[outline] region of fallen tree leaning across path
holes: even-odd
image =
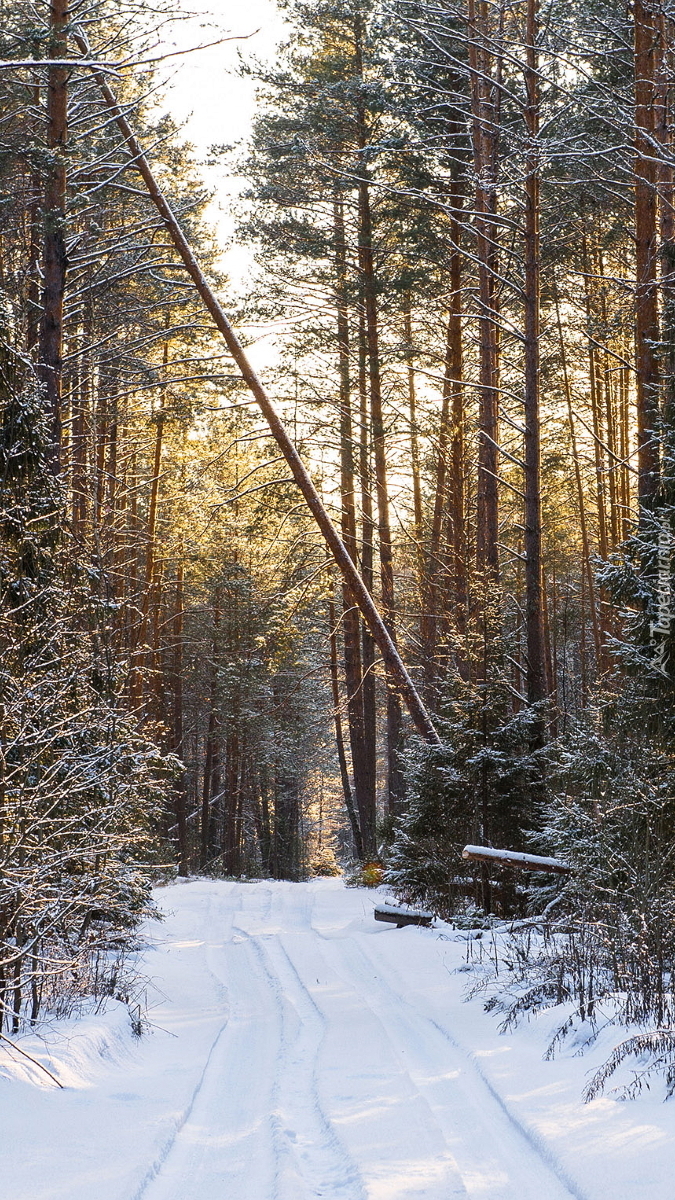
[[[406,704],[417,731],[431,744],[441,745],[440,738],[373,600],[327,511],[293,442],[201,268],[170,206],[156,181],[144,152],[102,72],[95,67],[90,67],[108,108],[114,117],[140,174],[184,265],[250,390],[257,402],[304,498],[345,580],[379,650],[390,678]],[[75,41],[84,55],[90,57],[88,44],[82,35],[75,34]]]

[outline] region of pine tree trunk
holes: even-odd
[[[49,453],[50,467],[55,474],[59,472],[62,428],[61,400],[64,302],[67,264],[65,239],[66,171],[68,70],[64,67],[52,66],[48,70],[47,107],[47,133],[48,163],[45,177],[42,318],[40,332],[40,375],[44,385],[49,425]],[[48,56],[57,60],[67,57],[68,0],[50,0]]]
[[[441,614],[441,589],[439,585],[439,576],[444,565],[441,555],[442,534],[447,506],[448,446],[451,437],[450,422],[450,406],[452,391],[453,364],[452,347],[452,317],[448,316],[444,375],[440,419],[438,431],[433,508],[428,547],[428,561],[423,599],[421,636],[424,659],[424,679],[427,698],[431,701],[435,698],[438,672],[438,631]]]
[[[585,576],[589,597],[597,670],[602,671],[602,644],[595,598],[595,590],[586,517],[586,505],[575,431],[571,389],[569,379],[566,352],[561,320],[557,287],[554,278],[553,285],[553,292],[559,338],[564,387],[567,407],[578,504],[583,556],[582,577]]]
[[[464,404],[462,326],[462,256],[459,248],[460,230],[459,216],[462,200],[457,183],[453,181],[452,202],[450,279],[451,293],[447,329],[441,414],[439,430],[433,512],[428,551],[428,576],[422,626],[422,639],[425,658],[425,683],[430,695],[434,695],[439,668],[438,655],[439,632],[444,629],[449,611],[454,612],[454,625],[460,633],[464,631],[467,596],[464,473]]]
[[[499,94],[500,60],[495,65],[490,46],[489,10],[484,0],[468,0],[468,11],[470,42],[469,55],[471,74],[472,135],[476,181],[475,204],[475,220],[480,312],[479,353],[479,373],[480,383],[476,552],[478,570],[495,579],[499,572],[498,528],[499,516],[498,470],[499,406],[499,302],[496,277],[498,248],[497,193],[499,111]]]
[[[371,418],[372,422],[378,521],[378,533],[383,619],[392,641],[396,645],[396,608],[393,563],[393,550],[390,523],[385,434],[382,401],[376,280],[374,267],[369,183],[363,172],[359,179],[359,257],[364,299]],[[387,810],[394,815],[400,810],[404,793],[404,780],[398,757],[401,746],[402,724],[401,702],[392,673],[387,669]],[[359,147],[363,153],[368,145],[365,113],[359,109]],[[366,854],[375,853],[375,830],[362,828]]]
[[[238,875],[238,823],[237,819],[239,804],[239,775],[240,767],[239,738],[237,732],[233,730],[228,735],[226,742],[226,761],[223,834],[223,843],[222,847],[225,873],[231,875]]]
[[[450,517],[452,526],[453,588],[456,611],[455,623],[460,634],[464,632],[468,599],[467,594],[464,457],[464,432],[465,428],[462,327],[462,256],[460,248],[461,227],[459,217],[463,198],[455,185],[453,196],[453,216],[451,224],[451,240],[453,246],[450,265],[451,303],[448,330],[448,364],[450,371],[452,424],[451,441]]]
[[[211,701],[205,745],[200,824],[200,869],[204,869],[208,863],[210,848],[212,768],[215,749],[215,738],[216,718],[213,693],[214,685],[212,680],[211,693]]]
[[[143,575],[144,580],[141,601],[141,615],[136,642],[135,671],[132,695],[135,704],[140,702],[144,683],[144,667],[151,666],[151,652],[148,645],[148,631],[151,615],[155,613],[158,600],[158,582],[156,556],[156,534],[163,441],[164,423],[163,408],[160,408],[156,416],[152,474],[149,499],[144,570]],[[165,366],[166,364],[167,347],[165,343]]]
[[[217,792],[217,783],[214,778],[217,774],[219,730],[218,699],[218,674],[217,663],[219,647],[218,642],[218,632],[221,614],[219,589],[216,589],[213,610],[213,634],[209,684],[209,708],[208,725],[205,742],[205,749],[201,811],[200,867],[203,869],[207,865],[213,842],[213,822],[212,799]]]
[[[586,237],[584,236],[582,245],[584,276],[584,294],[588,341],[589,367],[589,386],[591,407],[596,481],[596,493],[598,528],[598,546],[601,557],[606,558],[608,553],[607,524],[605,493],[603,445],[601,419],[601,407],[598,394],[598,378],[596,349],[594,343],[594,317],[591,281],[591,266]]]
[[[181,547],[176,572],[173,629],[173,695],[172,748],[175,754],[182,758],[184,753],[183,742],[183,631],[184,605],[184,569]],[[178,837],[178,868],[180,876],[187,876],[189,868],[189,854],[187,824],[187,800],[185,778],[184,773],[176,784],[175,799],[175,808]]]
[[[527,665],[527,696],[530,704],[539,703],[547,693],[542,596],[541,458],[540,447],[539,365],[540,310],[539,217],[539,159],[538,150],[539,116],[536,0],[527,0],[526,54],[527,58],[526,81],[527,97],[526,120],[528,139],[525,190],[525,481],[525,546]]]
[[[88,358],[81,348],[77,361],[77,377],[73,384],[71,408],[72,432],[71,468],[72,472],[72,501],[71,510],[74,533],[77,538],[84,538],[86,530],[87,506],[88,446],[88,424],[90,381]]]
[[[410,297],[408,294],[404,299],[403,316],[403,325],[404,343],[407,366],[408,399],[409,411],[411,467],[415,548],[418,570],[418,583],[421,593],[423,589],[425,573],[423,546],[423,517],[417,408],[412,321],[412,309]]]
[[[356,856],[359,860],[364,861],[364,851],[357,811],[355,807],[350,784],[344,745],[340,707],[340,697],[338,673],[338,663],[335,604],[331,596],[329,603],[329,631],[330,671],[336,743],[344,800],[351,827]]]
[[[658,297],[657,192],[658,169],[653,144],[657,136],[656,121],[655,61],[658,32],[654,13],[648,0],[634,0],[633,9],[634,32],[635,168],[634,208],[636,257],[635,327],[638,459],[638,496],[641,509],[651,503],[659,484],[658,401],[658,369],[657,348],[659,336]]]
[[[337,312],[340,379],[341,530],[345,546],[353,562],[358,563],[358,550],[356,520],[356,491],[354,457],[354,439],[351,402],[351,380],[349,348],[349,322],[346,298],[346,241],[342,200],[336,195],[334,199],[334,226],[338,308]],[[361,624],[358,607],[347,583],[343,580],[343,619],[344,657],[348,723],[356,805],[363,828],[375,828],[375,795],[370,783],[366,758],[363,685],[360,638]]]
[[[362,309],[359,316],[359,368],[360,428],[359,465],[361,489],[362,535],[361,546],[361,561],[363,578],[368,591],[372,593],[374,581],[374,527],[370,441],[370,427],[367,383],[367,352],[365,328],[365,315]],[[377,737],[377,706],[375,664],[375,643],[365,621],[362,626],[362,665],[363,681],[362,686],[364,733],[364,757],[368,803],[368,812],[376,813]]]
[[[31,175],[31,194],[27,217],[29,224],[28,234],[29,248],[26,336],[26,348],[29,353],[38,345],[40,336],[41,304],[40,260],[43,236],[43,223],[41,217],[42,186],[39,174],[36,169]],[[36,111],[40,109],[40,85],[34,88],[33,100]]]
[[[602,388],[604,395],[604,412],[608,468],[607,472],[610,510],[611,549],[615,549],[621,537],[621,528],[618,491],[617,464],[619,457],[619,450],[616,429],[613,380],[609,348],[609,325],[607,307],[607,289],[605,279],[604,258],[600,248],[598,258],[598,272],[600,279],[600,313],[605,347],[602,353]]]

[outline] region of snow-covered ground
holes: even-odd
[[[55,1025],[46,1037],[22,1037],[20,1046],[43,1061],[66,1086],[62,1089],[4,1045],[0,1050],[0,1200],[392,1200],[571,1200],[674,1200],[675,1101],[664,1104],[660,1086],[625,1104],[605,1096],[585,1106],[579,1098],[587,1073],[611,1048],[606,1038],[580,1059],[572,1046],[550,1063],[541,1058],[556,1015],[544,1014],[508,1035],[498,1035],[495,1016],[484,1012],[480,999],[464,1003],[466,940],[446,926],[400,929],[373,921],[374,893],[346,889],[338,879],[303,884],[192,881],[158,891],[166,923],[149,928],[151,947],[145,956],[151,1029],[141,1040],[132,1038],[127,1010],[116,1004],[105,1014]]]

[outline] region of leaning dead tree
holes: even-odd
[[[306,467],[267,392],[249,360],[245,350],[201,269],[200,265],[152,171],[146,155],[101,71],[92,66],[92,71],[107,107],[113,116],[131,154],[133,163],[139,172],[179,255],[201,298],[223,338],[250,391],[257,402],[304,498],[332,554],[374,640],[380,651],[389,679],[406,704],[416,729],[431,744],[440,744],[440,738],[403,662],[387,627],[344,543],[323,504]],[[74,38],[79,48],[89,59],[89,48],[85,39],[77,33]]]

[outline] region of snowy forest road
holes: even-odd
[[[589,1063],[571,1051],[546,1063],[541,1056],[561,1013],[544,1013],[504,1037],[479,998],[463,1003],[471,958],[490,953],[489,937],[462,934],[441,923],[435,929],[397,928],[373,921],[373,906],[382,896],[327,878],[303,884],[192,880],[156,890],[164,924],[150,926],[139,966],[147,978],[148,1030],[140,1040],[131,1035],[127,1007],[119,1003],[23,1037],[20,1044],[52,1070],[65,1086],[60,1090],[27,1061],[0,1047],[0,1200],[373,1200],[673,1200],[668,1163],[672,1154],[673,1108],[654,1095],[629,1105],[605,1097],[583,1106],[580,1095]]]
[[[403,974],[409,940],[393,929],[380,933],[368,913],[356,921],[341,889],[285,884],[197,885],[190,890],[205,899],[202,954],[216,990],[225,989],[228,1011],[186,1115],[137,1195],[138,1200],[224,1200],[314,1200],[448,1200],[452,1197],[488,1197],[500,1200],[565,1200],[576,1194],[563,1184],[514,1124],[446,1029],[417,1008]],[[448,973],[436,957],[437,978],[424,981],[441,990]]]

